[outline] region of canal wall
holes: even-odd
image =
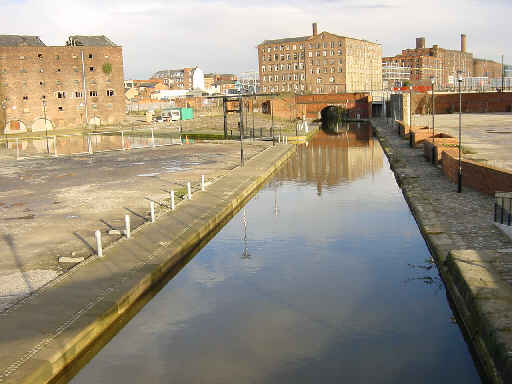
[[[83,358],[128,311],[145,295],[154,290],[174,267],[224,224],[296,150],[295,145],[275,145],[246,162],[246,166],[237,168],[207,187],[206,191],[194,193],[191,200],[184,200],[176,209],[158,218],[156,222],[143,225],[133,232],[130,239],[124,238],[103,250],[104,258],[91,257],[34,294],[0,314],[1,333],[0,338],[0,383],[45,383],[58,381],[63,377],[77,359]]]
[[[437,266],[457,315],[457,321],[463,331],[483,374],[490,383],[512,383],[512,243],[492,222],[494,199],[464,185],[462,193],[456,193],[456,186],[445,177],[441,169],[424,160],[422,149],[410,148],[408,141],[397,134],[397,127],[387,120],[372,120],[374,130],[388,158],[397,181],[436,262]]]

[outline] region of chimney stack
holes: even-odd
[[[466,52],[466,36],[465,34],[461,34],[461,52]]]
[[[420,49],[425,48],[425,37],[418,37],[420,38],[416,38],[416,49]]]
[[[313,30],[313,36],[316,36],[317,34],[317,24],[316,22],[312,24]]]

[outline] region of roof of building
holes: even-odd
[[[89,36],[73,35],[74,36],[69,36],[68,40],[65,45],[72,46],[118,46],[104,35],[93,36]]]
[[[39,36],[14,35],[0,35],[0,46],[45,46],[45,44],[40,40]]]
[[[261,43],[262,45],[269,44],[275,44],[293,42],[297,42],[304,41],[311,37],[311,35],[307,36],[297,37],[280,39],[270,40],[265,40]]]

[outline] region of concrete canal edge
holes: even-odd
[[[424,219],[423,206],[428,203],[424,196],[411,192],[411,187],[418,176],[412,175],[403,169],[408,167],[394,149],[378,126],[372,121],[373,130],[380,142],[389,161],[391,168],[414,217],[438,267],[439,272],[445,284],[448,296],[455,307],[458,317],[458,322],[479,363],[485,377],[491,383],[500,384],[512,382],[512,287],[496,275],[493,264],[499,257],[497,250],[458,249],[444,233],[442,228]],[[445,212],[446,216],[451,212]],[[438,222],[442,222],[440,217]]]
[[[129,240],[124,239],[105,249],[103,258],[92,257],[47,287],[0,316],[0,323],[2,327],[0,358],[0,383],[46,383],[56,381],[71,364],[94,345],[105,332],[143,296],[164,280],[168,272],[191,252],[205,239],[212,234],[261,188],[271,175],[295,153],[296,145],[277,145],[267,149],[247,162],[245,167],[235,169],[202,192],[194,194],[192,200],[183,202],[177,209],[162,216],[153,224],[146,224],[136,231]]]

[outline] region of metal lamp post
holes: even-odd
[[[4,136],[6,143],[6,147],[7,145],[7,135],[6,130],[7,122],[6,115],[7,101],[8,100],[4,99],[1,104],[1,107],[3,115],[3,128]]]
[[[460,72],[459,70],[457,79],[458,83],[459,101],[459,148],[458,169],[458,187],[457,192],[460,193],[462,192],[462,177],[461,156],[462,147],[461,144],[461,113],[462,109],[461,98],[461,84],[463,80],[461,70]]]
[[[413,86],[411,85],[410,84],[409,89],[409,124],[411,128],[413,126],[412,119],[412,92]]]
[[[435,81],[435,77],[433,76],[429,79],[431,80],[432,88],[432,164],[436,164],[435,155],[435,111],[434,96],[435,90],[434,92]]]
[[[42,99],[43,112],[44,116],[45,132],[46,140],[47,152],[49,155],[49,147],[48,138],[47,125],[46,108],[46,100],[44,99]]]

